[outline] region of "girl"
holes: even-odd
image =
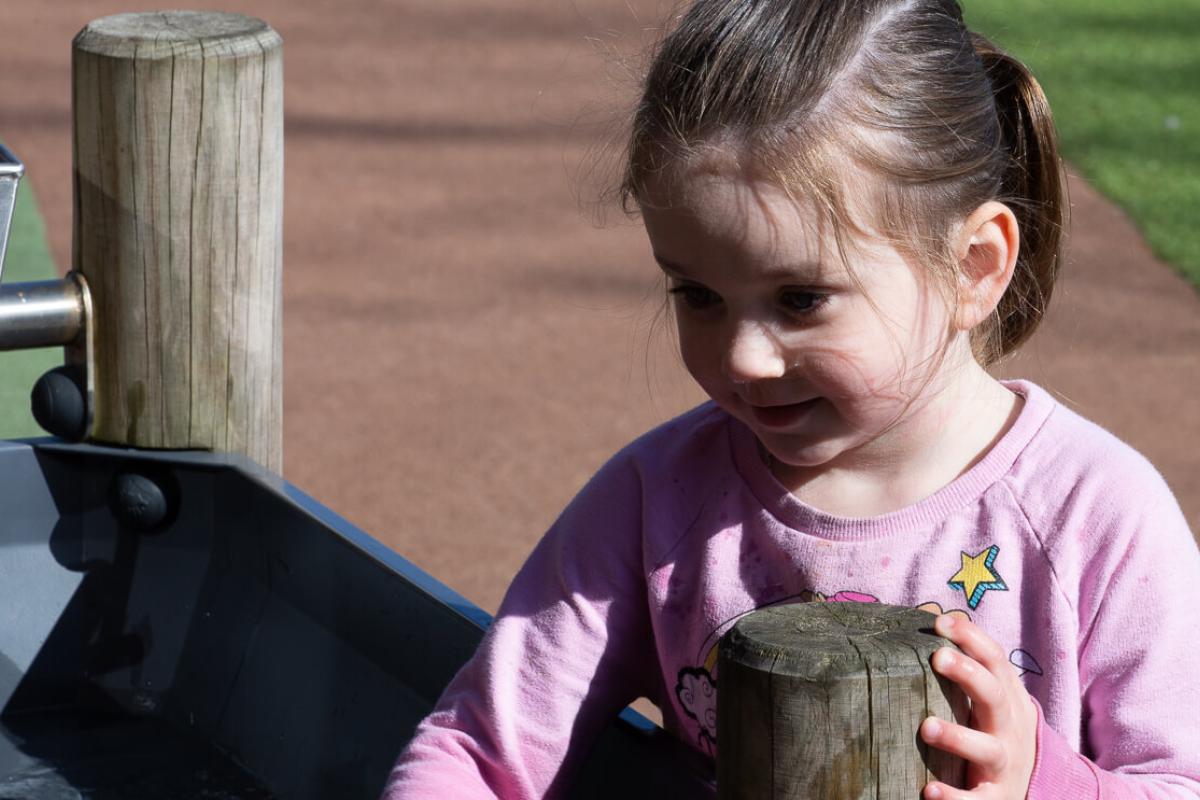
[[[1180,510],[1158,474],[1138,454],[1028,382],[997,382],[984,368],[1025,341],[1039,322],[1055,280],[1064,201],[1054,133],[1044,96],[1025,67],[966,30],[955,0],[697,0],[661,45],[633,120],[623,192],[641,216],[673,301],[683,360],[711,401],[647,434],[615,456],[571,503],[520,571],[479,651],[456,677],[395,766],[386,797],[538,797],[562,792],[598,730],[626,703],[645,695],[661,706],[666,727],[704,753],[717,753],[715,642],[740,616],[767,605],[800,600],[904,603],[938,611],[937,630],[962,648],[937,652],[933,669],[962,686],[974,704],[969,727],[931,718],[920,727],[923,740],[968,761],[967,787],[927,784],[924,798],[1198,798],[1200,788],[1200,661],[1194,641],[1200,597],[1200,557]]]

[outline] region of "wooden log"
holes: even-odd
[[[75,189],[73,264],[90,282],[95,312],[96,356],[93,440],[143,448],[198,449],[244,453],[275,472],[282,469],[282,41],[263,21],[235,14],[175,11],[115,15],[89,23],[73,42],[74,177]]]
[[[962,760],[926,746],[916,735],[921,721],[930,715],[966,723],[969,703],[961,689],[933,674],[929,659],[935,650],[949,643],[932,632],[933,615],[911,608],[859,603],[804,603],[766,608],[743,617],[722,639],[719,652],[718,693],[718,796],[720,800],[918,800],[922,787],[933,777],[961,787],[965,769]]]

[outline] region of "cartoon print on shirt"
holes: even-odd
[[[843,590],[827,596],[817,592],[807,590],[801,593],[800,598],[802,602],[847,602],[876,603],[880,602],[878,598],[872,595],[855,591],[851,591]]]
[[[1007,591],[1008,588],[994,565],[1000,549],[997,545],[993,545],[973,556],[964,551],[961,552],[961,568],[947,581],[950,586],[963,591],[970,609],[974,610],[978,607],[986,592],[990,590]]]
[[[966,611],[959,609],[944,610],[938,602],[932,601],[928,601],[916,606],[916,609],[926,611],[936,616],[945,614],[970,621],[971,617]]]
[[[716,692],[715,679],[709,670],[715,670],[715,665],[698,668],[685,668],[679,671],[675,692],[681,706],[700,726],[699,743],[703,751],[710,755],[715,755],[717,723],[716,718]],[[716,648],[713,649],[715,662]]]
[[[846,602],[879,603],[879,598],[863,592],[844,590],[828,595],[806,589],[798,595],[793,595],[750,609],[722,622],[703,642],[697,656],[700,667],[685,667],[679,670],[674,691],[681,708],[699,726],[698,741],[701,750],[714,756],[717,737],[716,711],[718,643],[721,636],[739,619],[754,610],[794,602]],[[960,608],[944,612],[939,603],[930,601],[916,607],[934,614],[948,613],[970,619],[968,613]]]
[[[1023,649],[1018,648],[1013,650],[1009,655],[1009,660],[1017,669],[1019,675],[1023,676],[1028,673],[1034,674],[1040,676],[1044,674],[1043,669],[1033,655]]]

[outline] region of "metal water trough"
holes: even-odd
[[[282,798],[376,798],[396,755],[452,675],[473,650],[489,620],[487,614],[286,482],[243,458],[199,453],[158,454],[47,440],[0,443],[0,798]],[[703,795],[708,776],[675,740],[630,710],[608,728],[570,797],[650,797]]]

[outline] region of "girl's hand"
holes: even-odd
[[[937,633],[958,645],[962,653],[945,646],[934,653],[932,663],[935,672],[960,686],[972,701],[970,728],[932,717],[928,718],[920,726],[920,737],[931,746],[961,757],[967,762],[967,789],[958,789],[937,781],[927,784],[923,793],[924,800],[1025,800],[1028,791],[1036,753],[1037,712],[1033,702],[1000,646],[969,620],[941,614],[934,625]]]

